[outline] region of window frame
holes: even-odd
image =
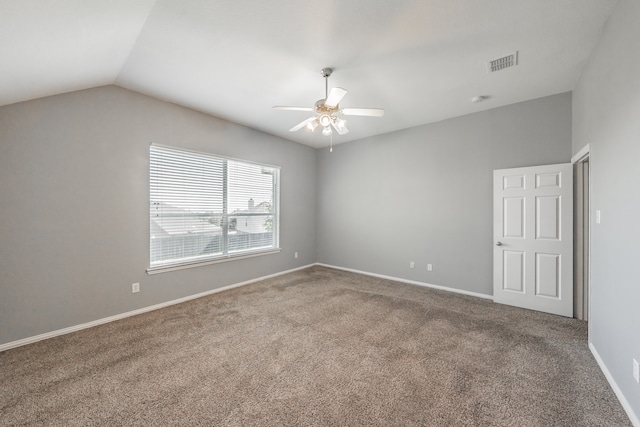
[[[154,143],[149,143],[148,184],[148,215],[147,219],[148,267],[145,272],[149,275],[213,264],[279,253],[281,250],[279,245],[280,241],[280,174],[281,168],[274,165],[219,155],[200,151]],[[224,241],[222,254],[205,256],[201,259],[193,259],[189,260],[185,258],[181,261],[162,265],[152,266],[151,261],[152,248],[151,243],[151,222],[152,196],[151,191],[153,168],[151,151],[153,147],[178,151],[221,160],[268,168],[273,169],[273,198],[272,202],[273,208],[273,246],[265,248],[250,249],[239,252],[229,252],[228,242]],[[235,215],[231,212],[223,212],[219,215],[227,218],[223,227],[222,238],[227,239],[231,221],[227,220]],[[228,185],[227,167],[225,163],[222,186]],[[227,189],[223,189],[224,198],[228,198]],[[228,204],[225,199],[224,204]]]

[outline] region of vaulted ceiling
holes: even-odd
[[[309,112],[273,110],[274,105],[312,106],[316,100],[324,98],[325,82],[319,71],[324,67],[335,68],[328,85],[348,90],[340,106],[385,108],[384,118],[348,117],[349,134],[332,136],[334,144],[376,135],[535,98],[572,90],[617,0],[257,0],[0,0],[0,106],[111,83],[314,147],[328,146],[329,138],[303,129],[294,133],[287,130],[308,117]],[[487,70],[487,61],[518,51],[518,65],[491,74]],[[484,102],[471,103],[475,96],[488,96]]]

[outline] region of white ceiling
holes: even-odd
[[[385,108],[384,118],[348,117],[349,134],[340,137],[334,133],[333,144],[345,142],[535,98],[572,90],[617,0],[126,0],[0,0],[0,105],[109,84],[121,86],[314,147],[328,146],[328,137],[302,130],[293,134],[287,130],[310,115],[304,112],[272,110],[273,105],[313,106],[314,101],[324,97],[324,81],[319,71],[324,67],[335,68],[328,84],[349,90],[340,107]],[[486,61],[519,50],[519,66],[491,74],[486,71]],[[491,96],[486,102],[474,104],[469,99],[479,95]]]

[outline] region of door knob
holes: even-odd
[[[496,246],[502,246],[502,244],[499,240],[496,244]]]

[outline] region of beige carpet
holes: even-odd
[[[196,425],[219,426],[410,425],[617,426],[631,425],[589,351],[584,322],[499,305],[483,300],[319,267],[315,267],[171,307],[0,353],[0,425]]]

